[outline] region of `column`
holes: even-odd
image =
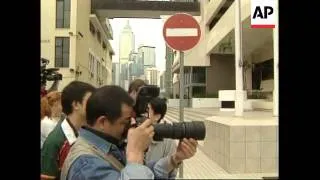
[[[242,66],[243,62],[242,55],[242,32],[241,11],[241,7],[240,0],[235,0],[235,68],[236,82],[235,103],[235,116],[243,116],[244,102],[243,80],[243,70]]]
[[[273,98],[273,116],[278,116],[279,112],[279,94],[278,90],[279,86],[279,70],[278,66],[279,62],[279,36],[278,38],[279,33],[278,12],[278,0],[276,0],[275,3],[275,19],[276,17],[275,23],[275,27],[273,30],[273,38],[274,56],[274,79]]]

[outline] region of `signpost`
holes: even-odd
[[[180,64],[180,76],[179,80],[180,86],[180,91],[179,95],[180,101],[179,106],[180,114],[179,118],[182,123],[184,120],[184,52],[193,48],[199,42],[201,34],[201,30],[199,25],[196,19],[194,19],[191,15],[183,13],[178,13],[168,18],[164,24],[163,31],[163,36],[168,46],[173,49],[179,51],[180,61],[179,66]],[[183,164],[180,165],[179,172],[179,177],[183,179]]]

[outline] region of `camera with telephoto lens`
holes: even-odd
[[[196,140],[203,140],[206,134],[206,130],[204,122],[200,121],[194,121],[190,122],[184,122],[176,123],[168,124],[170,123],[154,124],[154,130],[155,134],[153,138],[156,141],[162,141],[164,138],[175,139],[192,138]],[[141,88],[138,93],[136,103],[134,107],[134,110],[136,114],[136,118],[137,126],[138,126],[147,118],[143,115],[147,112],[148,103],[154,98],[158,97],[160,93],[160,88],[156,86],[152,85],[146,85]]]
[[[41,58],[41,75],[40,73],[41,81],[41,86],[46,86],[46,82],[49,81],[55,81],[62,80],[62,74],[58,73],[59,68],[47,68],[45,67],[49,64],[49,60],[45,59],[46,58]]]

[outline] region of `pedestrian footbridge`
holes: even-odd
[[[194,16],[200,16],[200,2],[197,0],[173,0],[169,1],[161,0],[163,1],[149,0],[91,0],[91,10],[101,18],[142,18],[154,18],[159,19],[161,15],[171,15],[180,12],[188,13]]]

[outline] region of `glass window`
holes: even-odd
[[[97,32],[97,39],[100,44],[101,42],[101,34],[98,30]]]
[[[69,28],[70,26],[70,13],[71,9],[70,0],[56,0],[56,28]]]
[[[55,41],[55,67],[69,67],[69,52],[70,48],[69,37],[57,37]]]
[[[90,23],[89,28],[91,33],[94,35],[95,33],[95,28],[91,22]]]

